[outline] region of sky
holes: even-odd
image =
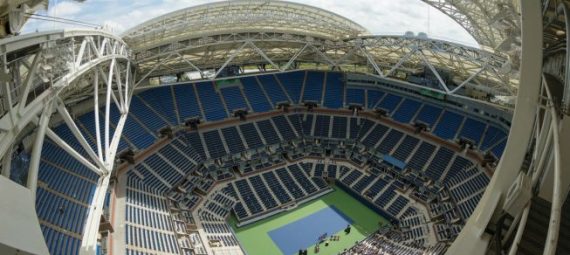
[[[455,42],[472,46],[477,46],[476,42],[460,25],[444,14],[419,0],[287,0],[294,2],[298,2],[322,8],[331,11],[355,21],[367,29],[373,34],[381,35],[385,34],[394,35],[401,35],[410,30],[415,33],[424,32],[430,37]],[[179,9],[216,1],[212,0],[86,0],[82,1],[62,0],[49,0],[49,10],[37,12],[40,14],[75,20],[103,26],[119,34],[130,28],[147,20]],[[36,31],[45,31],[70,27],[70,25],[48,21],[30,20],[23,29],[24,34]]]

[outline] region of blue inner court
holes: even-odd
[[[348,217],[335,207],[330,205],[329,207],[320,210],[308,216],[273,230],[268,233],[274,243],[278,246],[282,253],[287,255],[296,254],[301,249],[305,249],[313,245],[317,242],[319,237],[326,233],[330,236],[344,229],[347,225],[352,224],[353,220]]]

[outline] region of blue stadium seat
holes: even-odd
[[[348,119],[345,117],[335,116],[333,117],[332,132],[332,138],[342,139],[346,139],[347,130],[348,124]]]
[[[177,85],[173,86],[174,94],[176,101],[177,107],[181,120],[184,121],[190,118],[203,118],[198,101],[194,88],[194,84],[183,84],[181,85]]]
[[[175,107],[173,98],[173,94],[171,86],[162,87],[154,88],[150,89],[138,94],[137,95],[165,118],[173,125],[177,125],[182,122],[178,120]]]
[[[314,132],[314,136],[317,137],[329,137],[329,132],[331,124],[330,122],[331,118],[330,116],[324,115],[317,115],[316,118]]]
[[[427,104],[424,104],[417,116],[415,120],[415,122],[420,122],[426,124],[429,128],[433,127],[439,118],[440,114],[441,116],[442,109],[438,107]]]
[[[367,108],[370,109],[375,109],[375,107],[385,94],[384,92],[377,90],[367,90],[367,104],[368,104]]]
[[[400,106],[396,111],[392,117],[397,121],[405,124],[410,123],[410,122],[417,112],[421,104],[420,102],[410,99],[405,99]]]
[[[335,109],[342,108],[343,104],[344,96],[344,91],[345,91],[344,87],[343,74],[338,72],[327,72],[326,82],[326,86],[324,102],[324,107]]]
[[[240,88],[236,86],[231,86],[233,87],[228,87],[220,89],[220,91],[223,97],[228,110],[231,113],[237,110],[249,110],[249,108],[241,92]]]
[[[133,96],[131,102],[129,109],[129,115],[133,115],[145,126],[152,132],[156,132],[162,128],[166,127],[171,125],[171,123],[166,122],[162,117],[158,115],[137,96]]]
[[[422,142],[412,157],[409,161],[408,167],[412,169],[417,171],[421,171],[427,163],[430,158],[435,150],[435,146],[427,142]]]
[[[275,116],[271,118],[284,140],[289,141],[293,140],[293,139],[297,138],[293,130],[284,116]]]
[[[482,151],[486,151],[490,147],[500,142],[505,138],[507,137],[506,133],[502,130],[492,125],[489,125],[484,135],[484,137],[479,148]]]
[[[221,129],[225,141],[231,154],[236,154],[245,151],[245,146],[244,146],[241,138],[236,127],[229,127]]]
[[[467,118],[464,123],[463,126],[462,130],[460,132],[459,137],[462,138],[467,139],[473,142],[476,147],[479,144],[484,132],[485,132],[486,124],[480,121],[471,118]]]
[[[211,130],[213,131],[204,132],[203,135],[204,141],[205,143],[211,158],[219,158],[226,155],[228,151],[226,151],[219,133],[218,130]]]
[[[431,179],[436,181],[440,179],[450,162],[454,155],[453,151],[445,147],[440,147],[436,153],[433,159],[428,166],[425,172],[426,176],[430,177]]]
[[[375,146],[385,134],[389,129],[388,127],[381,124],[377,124],[371,132],[363,139],[362,140],[362,144],[370,148],[375,147]]]
[[[393,113],[397,106],[398,106],[402,99],[402,97],[397,95],[391,94],[387,94],[378,105],[377,108],[383,109],[387,111],[389,113]]]
[[[456,134],[462,123],[465,117],[457,113],[449,111],[445,111],[443,114],[434,131],[434,134],[445,140],[450,140],[455,139]]]
[[[356,88],[347,88],[346,91],[346,104],[349,105],[353,104],[354,105],[358,105],[365,106],[365,91],[364,89]]]
[[[223,105],[219,95],[215,90],[213,82],[203,82],[195,84],[195,85],[201,104],[207,122],[208,121],[215,121],[222,120],[228,116],[226,110]]]
[[[403,136],[402,132],[395,129],[391,129],[390,131],[378,146],[377,151],[383,154],[388,154],[395,148],[397,144]]]
[[[403,162],[406,162],[409,157],[411,153],[416,147],[417,145],[420,141],[419,139],[412,136],[406,135],[405,137],[393,154],[394,158],[395,158]]]
[[[318,104],[321,104],[325,74],[324,72],[317,72],[311,71],[307,73],[307,76],[304,89],[303,102],[307,102],[309,101],[314,102]]]
[[[264,145],[258,132],[257,129],[253,123],[246,123],[248,124],[243,124],[239,126],[239,128],[245,140],[245,141],[250,149],[255,149],[263,146]]]
[[[277,74],[276,76],[286,91],[293,102],[293,104],[299,104],[300,102],[301,92],[305,79],[306,74],[305,71],[298,71],[296,72],[285,73]],[[268,90],[267,93],[271,93]]]
[[[292,199],[288,194],[282,185],[281,185],[273,171],[269,172],[267,172],[262,174],[262,175],[269,187],[275,195],[281,204],[284,204],[288,202],[292,201]]]
[[[262,90],[255,77],[245,77],[240,79],[243,85],[243,89],[244,93],[252,107],[254,112],[264,112],[271,111],[273,108]],[[274,78],[271,76],[272,80]],[[280,88],[278,89],[282,92]]]
[[[277,144],[281,141],[272,123],[268,120],[265,120],[257,122],[256,123],[259,128],[259,129],[267,144]]]

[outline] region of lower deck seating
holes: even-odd
[[[292,201],[300,201],[325,189],[328,189],[328,185],[321,180],[313,179],[307,176],[302,166],[296,164],[292,164],[285,167],[255,175],[233,182],[224,189],[229,194],[230,194],[238,200],[233,209],[239,221],[256,217],[273,210]]]

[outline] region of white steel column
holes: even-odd
[[[35,199],[36,190],[37,186],[37,180],[39,171],[39,167],[41,158],[41,154],[45,138],[46,130],[48,129],[48,125],[52,115],[52,106],[51,102],[46,105],[39,121],[38,127],[36,131],[36,135],[30,161],[30,165],[28,173],[27,186],[30,190],[33,198]]]
[[[521,170],[524,158],[528,149],[529,142],[533,134],[534,118],[528,116],[536,114],[541,82],[542,54],[542,23],[541,6],[539,1],[531,1],[521,0],[522,36],[522,48],[520,74],[520,84],[517,101],[508,141],[504,153],[486,190],[477,207],[461,232],[449,249],[446,254],[485,254],[487,249],[481,249],[487,246],[490,236],[484,232],[487,226],[502,206],[503,201],[508,189],[516,178]]]

